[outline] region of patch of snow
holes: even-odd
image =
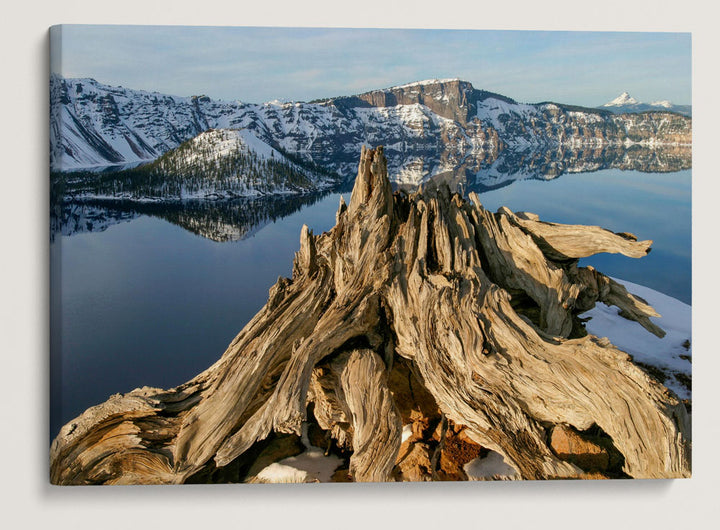
[[[271,158],[278,160],[284,159],[284,156],[274,149],[269,145],[261,140],[248,129],[242,129],[235,132],[240,140],[259,156],[266,159]]]
[[[426,127],[432,120],[431,116],[434,114],[424,105],[415,103],[407,105],[398,105],[390,107],[383,107],[361,108],[355,109],[356,115],[366,127],[376,127],[383,123],[389,123],[391,127],[399,125],[404,126],[407,130],[403,132],[417,136],[421,136]],[[381,132],[385,133],[384,128]]]
[[[470,480],[518,480],[520,476],[517,470],[512,466],[506,462],[501,454],[491,450],[487,457],[477,458],[465,464],[463,468],[465,472]]]
[[[607,337],[615,346],[631,355],[634,360],[657,368],[669,377],[663,384],[683,399],[691,399],[691,392],[677,380],[677,373],[691,378],[691,360],[692,355],[691,338],[692,333],[691,320],[692,313],[691,306],[671,297],[646,287],[623,280],[612,278],[625,286],[630,293],[641,297],[659,313],[662,317],[650,317],[651,321],[666,331],[666,336],[661,339],[650,333],[637,323],[619,316],[617,308],[598,304],[591,310],[578,316],[592,318],[585,326],[588,332],[599,337]]]
[[[387,90],[397,89],[401,89],[408,88],[416,86],[423,86],[437,84],[460,81],[460,78],[450,78],[446,79],[429,79],[418,81],[396,86],[391,87]]]
[[[499,119],[503,114],[509,117],[513,115],[522,118],[537,114],[537,107],[527,104],[511,103],[492,97],[490,97],[477,104],[477,116],[481,121],[490,123],[494,129],[501,133],[505,131],[505,124]]]
[[[333,473],[344,461],[335,455],[325,456],[323,450],[310,444],[307,432],[307,423],[302,423],[301,440],[307,451],[296,456],[285,458],[264,468],[258,473],[257,477],[261,482],[274,483],[321,482],[330,482]]]
[[[277,463],[273,463],[266,467],[258,473],[257,478],[260,481],[266,483],[303,483],[307,481],[308,476],[306,471],[303,471],[290,466]]]
[[[580,123],[584,125],[590,123],[600,123],[604,121],[604,119],[601,115],[593,113],[583,112],[572,111],[568,112],[568,116],[575,119]]]
[[[401,439],[401,443],[406,441],[412,434],[412,424],[408,424],[403,426],[402,430]]]
[[[329,482],[334,472],[343,462],[340,458],[334,455],[325,456],[324,451],[318,448],[312,448],[301,454],[283,461],[286,465],[290,465],[307,472],[309,478],[322,482]]]

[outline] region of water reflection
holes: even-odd
[[[115,224],[129,221],[143,215],[164,219],[197,235],[219,242],[240,241],[250,236],[266,225],[291,214],[306,206],[313,205],[330,192],[297,195],[273,196],[227,200],[197,200],[162,202],[150,202],[91,200],[62,202],[51,210],[51,239],[59,233],[65,236],[88,232],[100,232]]]
[[[565,174],[582,173],[610,169],[629,170],[652,173],[663,173],[679,171],[692,168],[692,152],[690,146],[664,146],[661,150],[636,145],[625,148],[621,146],[607,146],[600,148],[573,148],[562,146],[552,149],[527,148],[523,149],[504,149],[493,159],[470,157],[450,170],[438,172],[428,179],[427,184],[445,183],[454,191],[467,193],[474,191],[479,193],[507,186],[519,180],[551,180]],[[406,189],[413,187],[405,185],[400,187]]]
[[[607,169],[631,170],[649,173],[666,173],[689,169],[692,163],[690,146],[665,146],[661,150],[636,145],[628,147],[614,146],[593,149],[562,146],[551,149],[540,149],[536,146],[523,149],[505,149],[490,157],[477,153],[460,161],[423,159],[405,162],[425,167],[432,176],[423,182],[424,186],[446,184],[453,190],[466,194],[472,191],[481,193],[506,187],[518,181],[531,180],[549,181],[567,174],[592,172]],[[141,215],[148,215],[164,219],[193,233],[218,242],[238,241],[247,238],[265,225],[315,203],[327,195],[329,191],[302,195],[280,195],[228,200],[197,200],[157,202],[58,199],[51,207],[51,239],[57,234],[68,235],[87,232],[100,232],[115,224],[130,221]],[[416,184],[394,184],[395,189],[414,191]],[[350,192],[352,181],[332,191]]]

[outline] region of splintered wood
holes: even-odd
[[[578,267],[578,259],[600,252],[617,252],[634,258],[646,255],[652,242],[594,227],[544,223],[533,214],[501,208],[496,214],[486,211],[474,193],[467,202],[444,187],[410,194],[393,194],[387,176],[387,163],[381,147],[362,150],[358,174],[349,204],[341,200],[335,228],[318,236],[303,226],[291,279],[282,278],[271,288],[266,306],[246,325],[215,364],[189,382],[170,390],[144,388],[113,397],[65,425],[51,446],[51,481],[56,484],[181,483],[199,481],[243,481],[242,471],[251,465],[256,446],[275,433],[300,434],[312,403],[313,418],[349,455],[349,476],[356,481],[387,481],[399,476],[398,463],[405,412],[421,408],[397,399],[412,399],[414,391],[392,392],[388,383],[397,369],[417,377],[416,392],[432,396],[440,413],[465,433],[465,438],[499,454],[524,479],[577,478],[586,472],[551,449],[550,434],[557,424],[580,431],[600,429],[622,456],[622,473],[639,479],[690,476],[690,421],[683,403],[606,340],[586,334],[577,316],[599,302],[611,304],[658,336],[665,333],[648,318],[657,315],[646,303],[591,267]]]

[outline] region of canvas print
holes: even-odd
[[[63,25],[51,28],[50,119],[51,382],[50,483],[60,485],[275,483],[680,478],[691,476],[691,179],[692,169],[691,34],[663,33]]]

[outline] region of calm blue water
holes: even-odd
[[[237,242],[218,243],[158,218],[143,215],[131,221],[113,225],[104,231],[57,237],[50,247],[56,258],[52,273],[59,275],[50,282],[61,289],[52,296],[55,303],[51,323],[51,437],[55,436],[62,425],[91,406],[103,402],[113,393],[126,392],[141,386],[173,387],[191,378],[217,360],[234,337],[267,301],[268,291],[280,275],[290,277],[294,253],[298,250],[301,226],[306,223],[318,234],[333,227],[340,194],[331,194],[308,208],[266,225],[247,239]]]
[[[525,210],[538,214],[541,220],[560,223],[598,225],[616,232],[631,232],[641,240],[649,239],[654,241],[650,254],[640,260],[612,254],[601,254],[582,260],[581,265],[592,265],[605,274],[650,287],[691,304],[691,170],[668,173],[645,173],[633,171],[603,170],[598,172],[564,175],[552,181],[521,181],[501,189],[483,193],[479,198],[486,208],[493,211],[504,205],[515,211]]]
[[[340,194],[332,194],[285,217],[256,226],[252,235],[245,240],[219,243],[190,232],[157,216],[141,215],[103,230],[56,237],[51,247],[53,300],[51,327],[51,439],[63,424],[116,392],[126,392],[140,386],[173,387],[189,379],[216,361],[236,334],[266,302],[268,290],[280,275],[289,277],[302,223],[308,224],[316,234],[333,227]],[[691,171],[662,174],[604,170],[593,173],[566,175],[552,181],[521,181],[501,189],[483,193],[479,199],[493,212],[500,206],[535,212],[546,221],[600,225],[613,231],[630,231],[641,239],[654,239],[653,252],[641,260],[602,254],[582,261],[607,274],[644,285],[691,303]]]

